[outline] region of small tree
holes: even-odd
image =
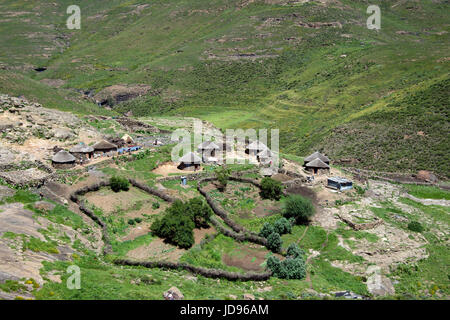
[[[269,177],[266,177],[262,179],[261,184],[261,197],[265,199],[279,200],[281,198],[282,192],[282,186],[281,182],[275,180]]]
[[[212,210],[211,209],[200,197],[195,197],[197,198],[190,199],[188,203],[186,204],[188,212],[194,222],[195,226],[199,228],[208,226],[209,218],[210,218],[212,214]]]
[[[285,217],[281,218],[276,221],[275,222],[273,226],[274,231],[280,234],[280,235],[290,233],[292,229],[292,225],[291,224]]]
[[[267,248],[270,250],[274,252],[280,252],[281,250],[282,242],[281,237],[278,233],[274,232],[267,237]]]
[[[227,185],[229,178],[231,174],[231,169],[225,166],[220,166],[216,168],[214,172],[216,177],[220,184],[222,189],[225,189]]]
[[[306,266],[304,254],[304,251],[298,247],[294,242],[288,247],[286,260],[280,261],[276,256],[270,256],[266,264],[267,268],[272,271],[273,276],[284,279],[303,279],[306,275]]]
[[[280,268],[279,272],[278,277],[285,279],[303,279],[306,275],[306,267],[304,259],[300,258],[296,258],[294,259],[287,259],[283,260],[280,264]]]
[[[265,238],[267,239],[269,235],[275,232],[274,227],[271,223],[266,222],[263,226],[259,233],[260,236]]]
[[[408,224],[408,229],[415,232],[419,232],[419,233],[423,231],[424,229],[423,227],[420,223],[416,221],[413,221]]]
[[[121,190],[126,191],[130,190],[129,189],[129,182],[126,178],[114,176],[110,178],[110,185],[111,189],[115,192],[120,192]]]
[[[187,205],[178,199],[165,212],[164,216],[153,223],[151,227],[151,231],[158,236],[182,248],[190,248],[194,243],[193,230],[195,225],[190,214],[186,214],[187,210]]]
[[[299,257],[304,258],[305,256],[305,251],[298,247],[299,246],[295,243],[291,243],[288,248],[287,251],[287,257],[294,258],[294,259]]]
[[[298,224],[304,224],[308,223],[310,219],[314,214],[314,206],[310,200],[299,195],[292,195],[286,199],[283,211],[283,216],[286,218],[294,218],[297,225]]]
[[[272,255],[268,258],[268,259],[266,263],[267,268],[272,271],[273,275],[275,276],[279,275],[281,267],[281,263],[279,259],[276,257]]]

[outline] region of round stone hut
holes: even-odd
[[[176,167],[181,170],[193,171],[197,171],[200,167],[202,161],[200,157],[194,153],[193,152],[189,152],[179,159],[180,164]]]
[[[307,163],[308,163],[316,159],[319,159],[324,163],[328,165],[330,164],[330,159],[324,155],[317,151],[305,158],[304,159],[304,164],[306,167]]]
[[[245,153],[255,156],[262,151],[269,148],[265,145],[265,144],[257,140],[256,140],[252,142],[246,147]]]
[[[76,158],[71,154],[67,151],[63,150],[61,150],[53,156],[52,160],[52,164],[54,168],[61,169],[66,169],[74,167],[76,163]]]
[[[216,155],[216,151],[220,150],[221,148],[215,143],[211,141],[206,141],[204,142],[198,146],[198,152],[202,154],[202,156],[204,159],[208,159],[210,157],[215,157]]]
[[[112,152],[116,152],[118,147],[117,146],[117,145],[111,143],[105,140],[103,140],[93,145],[94,153],[102,155],[105,154]]]
[[[70,149],[69,152],[76,158],[80,161],[88,161],[88,160],[93,158],[94,153],[94,149],[93,147],[82,144],[78,144]]]
[[[306,164],[305,166],[307,171],[309,171],[315,174],[317,174],[328,173],[330,169],[329,165],[324,162],[321,159],[317,158],[307,163]]]

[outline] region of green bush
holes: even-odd
[[[110,185],[111,189],[115,192],[120,192],[121,190],[126,191],[130,190],[129,189],[129,182],[126,178],[113,176],[115,177],[113,177],[110,178]]]
[[[142,219],[138,217],[133,220],[137,223],[141,223],[142,221]]]
[[[286,218],[294,218],[297,225],[298,224],[304,224],[308,223],[310,219],[314,214],[314,206],[310,200],[299,195],[292,195],[286,199],[283,210],[283,216]]]
[[[282,192],[282,186],[281,182],[275,180],[269,177],[266,177],[262,179],[261,184],[261,197],[265,199],[279,200],[281,198]]]
[[[306,275],[306,265],[304,259],[300,258],[297,258],[293,259],[287,259],[283,260],[280,264],[280,268],[278,276],[277,274],[276,276],[283,279],[303,279]]]
[[[129,219],[128,222],[129,225],[135,225],[135,223],[136,223],[134,219]]]
[[[413,221],[408,224],[408,229],[415,232],[422,232],[424,229],[422,225],[420,225],[422,224],[416,221]]]
[[[231,174],[231,169],[225,166],[220,166],[216,168],[214,172],[215,176],[216,177],[220,184],[222,189],[224,189],[226,186],[228,182],[229,178]]]
[[[175,201],[165,212],[164,216],[153,223],[150,230],[156,235],[182,248],[189,248],[194,244],[193,229],[196,227],[204,227],[208,226],[209,219],[212,214],[212,210],[200,197],[191,199],[185,203],[179,200]]]
[[[197,228],[207,227],[210,218],[212,214],[212,209],[205,202],[201,197],[195,197],[197,198],[190,199],[186,205],[187,207],[187,211],[192,219],[194,223]]]
[[[288,247],[287,256],[285,260],[281,261],[275,256],[270,256],[266,264],[268,269],[272,271],[273,276],[283,279],[303,279],[306,275],[306,265],[305,260],[304,251],[298,247],[294,242]]]
[[[282,242],[281,237],[278,233],[274,232],[267,237],[267,248],[270,250],[274,252],[280,252],[281,250]]]
[[[305,251],[298,247],[299,246],[295,243],[291,243],[288,248],[287,251],[287,257],[292,258],[298,258],[300,257],[304,259],[305,255]]]
[[[354,189],[355,189],[358,195],[364,195],[366,191],[367,190],[357,185],[354,185]]]
[[[274,227],[271,223],[267,222],[263,224],[263,226],[259,233],[260,236],[263,237],[267,239],[269,235],[275,232]]]
[[[292,227],[291,223],[285,218],[284,217],[275,221],[274,225],[273,226],[275,232],[281,235],[289,233],[291,233]]]
[[[152,205],[152,209],[156,209],[155,210],[159,208],[160,208],[160,206],[159,202],[153,202]]]
[[[266,263],[267,268],[272,271],[273,275],[273,276],[278,277],[278,276],[280,273],[281,265],[281,261],[276,257],[272,255],[268,258],[268,259]]]
[[[176,200],[166,211],[164,216],[153,223],[150,230],[156,235],[167,240],[167,241],[176,245],[182,248],[190,248],[194,243],[193,230],[195,225],[190,215],[186,215],[186,204],[179,200]]]

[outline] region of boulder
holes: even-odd
[[[16,191],[6,186],[4,186],[0,185],[0,201],[1,201],[14,195]]]
[[[183,294],[181,292],[177,287],[171,287],[170,289],[163,293],[163,296],[165,300],[183,300],[184,298]]]
[[[434,174],[429,171],[424,170],[420,170],[416,175],[417,179],[427,182],[429,182],[434,183],[438,181],[438,179]]]
[[[370,293],[376,296],[382,296],[391,295],[395,294],[395,290],[393,285],[389,278],[381,274],[381,268],[377,266],[370,266],[367,270],[366,274],[369,275],[366,282],[368,290]]]
[[[251,294],[247,294],[249,293],[243,295],[244,300],[255,300],[255,296]]]
[[[53,135],[56,139],[63,140],[71,139],[75,137],[71,130],[64,128],[57,128],[52,130]]]
[[[51,211],[55,208],[55,204],[45,201],[39,201],[34,204],[34,208],[43,211]]]

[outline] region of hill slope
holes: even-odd
[[[247,1],[242,0],[188,1],[118,1],[83,0],[78,2],[82,13],[82,29],[73,31],[65,29],[66,9],[70,1],[54,3],[7,0],[1,6],[0,46],[9,48],[0,53],[0,62],[6,70],[0,71],[0,88],[10,94],[25,94],[28,98],[54,100],[54,91],[64,97],[69,96],[61,106],[54,102],[49,105],[86,113],[105,111],[88,105],[81,92],[96,94],[113,85],[145,85],[150,88],[144,96],[114,106],[115,111],[123,113],[131,110],[135,116],[166,114],[194,116],[209,120],[221,128],[280,127],[282,151],[301,155],[316,149],[321,149],[336,158],[353,158],[361,160],[357,165],[374,169],[412,171],[427,169],[448,176],[448,118],[449,36],[448,1],[378,1],[382,11],[382,28],[378,31],[366,29],[368,1],[332,0],[294,2],[285,0]],[[39,92],[27,90],[30,82],[43,88]],[[17,73],[28,80],[20,81],[8,76]],[[431,108],[428,113],[423,113],[422,99]],[[45,72],[36,73],[35,67],[47,67]],[[114,97],[107,102],[113,104]]]

